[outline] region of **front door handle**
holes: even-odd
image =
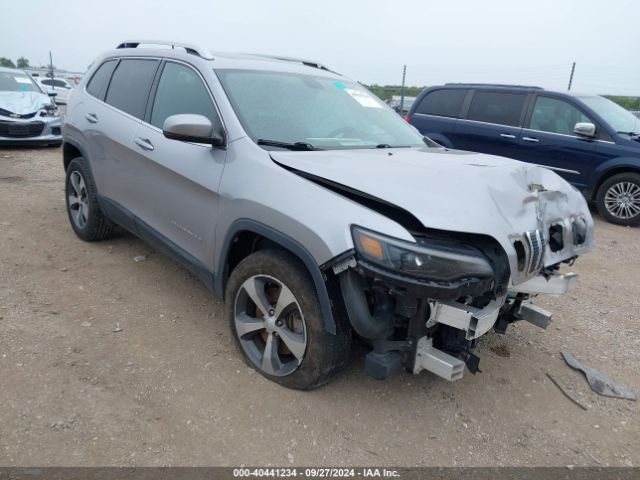
[[[532,137],[523,137],[522,140],[527,142],[534,143],[538,143],[539,141],[539,139]]]
[[[152,143],[147,139],[139,138],[135,138],[135,143],[142,148],[142,149],[151,151],[155,149]]]
[[[502,133],[499,135],[503,138],[508,139],[515,139],[516,137],[515,135],[506,133]]]
[[[97,116],[93,113],[88,113],[85,115],[85,119],[89,122],[93,124],[97,123],[98,121],[98,120]]]

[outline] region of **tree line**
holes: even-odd
[[[0,67],[15,68],[24,69],[29,67],[29,60],[24,57],[19,57],[15,63],[9,58],[5,57],[0,57]]]

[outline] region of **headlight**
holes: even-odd
[[[53,117],[58,115],[58,111],[56,106],[52,105],[51,106],[47,105],[47,106],[43,108],[40,112],[40,116],[47,117]]]
[[[472,277],[481,278],[495,276],[494,271],[489,261],[480,254],[460,246],[460,251],[453,245],[433,245],[413,243],[397,239],[376,233],[354,226],[352,232],[355,247],[358,253],[364,259],[372,263],[393,271],[415,277],[440,281],[452,281]]]

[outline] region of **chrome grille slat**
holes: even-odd
[[[544,235],[540,229],[529,231],[525,234],[527,241],[529,252],[529,256],[526,269],[528,274],[534,274],[541,268],[543,261],[544,251],[546,244]]]

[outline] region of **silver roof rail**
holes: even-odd
[[[336,74],[338,73],[329,68],[325,65],[319,62],[314,61],[310,60],[291,57],[270,55],[260,54],[253,54],[254,56],[272,59],[277,60],[303,64],[310,67],[328,71]]]
[[[182,48],[188,53],[198,56],[204,59],[211,60],[214,58],[209,51],[200,47],[190,44],[178,42],[157,40],[129,40],[121,43],[116,47],[117,49],[130,48],[136,48],[140,45],[156,45],[169,46],[173,49],[177,47]]]

